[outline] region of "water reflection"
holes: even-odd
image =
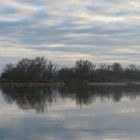
[[[38,112],[43,112],[44,110],[45,105],[46,107],[46,103],[50,103],[54,101],[55,101],[56,96],[53,96],[53,93],[55,93],[52,88],[32,87],[3,87],[1,88],[5,101],[9,103],[13,103],[15,102],[19,107],[20,108],[25,110],[34,109]]]
[[[11,104],[14,103],[16,103],[20,109],[26,110],[33,109],[37,111],[38,112],[44,112],[45,108],[50,107],[55,101],[56,103],[58,99],[66,100],[64,99],[69,98],[75,101],[77,105],[83,106],[84,105],[88,105],[95,102],[98,98],[101,102],[104,102],[108,100],[111,100],[115,102],[119,102],[123,97],[127,97],[131,99],[135,99],[136,97],[140,95],[140,87],[138,86],[108,86],[110,87],[104,86],[100,87],[100,86],[93,87],[77,86],[76,87],[72,86],[68,86],[56,88],[52,87],[29,87],[25,86],[27,87],[1,87],[2,93],[5,100],[7,102]]]

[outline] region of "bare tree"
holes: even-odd
[[[79,60],[77,61],[76,62],[76,66],[75,66],[77,78],[83,80],[87,80],[91,77],[91,73],[92,75],[94,70],[95,70],[95,66],[96,65],[92,64],[93,63],[87,60]]]

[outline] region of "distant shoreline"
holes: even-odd
[[[11,83],[0,83],[0,86],[59,86],[57,87],[61,86],[70,85],[77,86],[77,85],[92,86],[123,86],[136,85],[140,85],[140,82],[89,82],[85,83],[79,82],[78,84],[76,83],[67,83],[67,84],[63,82],[59,82],[47,83],[26,83],[18,82],[15,82]]]
[[[53,83],[27,83],[17,82],[14,82],[10,83],[0,83],[0,86],[63,86],[66,84],[62,83],[55,82]]]
[[[122,86],[125,85],[123,86],[127,85],[125,86],[130,85],[140,85],[140,82],[89,82],[88,85],[91,86]]]

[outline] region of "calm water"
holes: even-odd
[[[140,140],[140,87],[99,87],[81,87],[68,87],[58,88],[36,87],[1,87],[0,90],[0,140],[133,140]]]

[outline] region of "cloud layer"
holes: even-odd
[[[0,62],[1,64],[4,58],[11,60],[14,60],[23,57],[44,56],[63,64],[71,64],[77,59],[83,58],[84,59],[88,59],[96,63],[110,63],[116,61],[123,63],[139,63],[140,53],[140,1],[136,0],[85,0],[87,1],[79,0],[37,0],[5,0],[7,1],[0,0],[0,44]]]

